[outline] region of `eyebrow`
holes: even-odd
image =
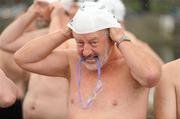
[[[93,41],[97,40],[97,37],[96,36],[89,38],[88,42],[89,41]],[[76,41],[82,41],[84,39],[80,38],[76,38]]]

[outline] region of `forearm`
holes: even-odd
[[[146,43],[141,40],[138,39],[135,35],[128,31],[125,31],[126,35],[128,35],[128,37],[134,42],[132,43],[136,43],[134,44],[141,49],[142,49],[147,53],[153,56],[160,64],[161,65],[165,64],[164,63],[163,61],[153,49]]]
[[[145,46],[146,49],[144,50],[148,51],[146,52],[152,55],[159,63],[160,65],[164,65],[164,62],[158,54],[147,44],[145,44],[146,48]],[[142,46],[142,48],[143,48],[143,47]]]
[[[131,73],[136,80],[142,85],[144,86],[151,87],[157,83],[160,77],[161,66],[160,65],[152,56],[143,51],[143,49],[140,49],[131,42],[123,41],[118,47],[119,49],[122,53],[130,69]]]
[[[43,59],[49,55],[54,49],[60,45],[66,40],[69,38],[65,36],[67,35],[66,34],[64,30],[61,30],[56,32],[48,34],[49,35],[44,35],[40,37],[33,40],[32,40],[26,44],[20,49],[15,53],[14,57],[16,61],[17,62],[21,64],[22,63],[34,63],[39,61]]]
[[[48,29],[39,29],[41,30],[37,30],[30,32],[24,33],[24,34],[17,38],[18,39],[8,45],[9,47],[10,48],[6,49],[7,52],[12,53],[13,53],[13,54],[23,46],[29,41],[42,35],[48,34]]]
[[[27,12],[18,18],[3,31],[0,37],[0,48],[4,50],[8,50],[11,49],[11,44],[17,40],[17,38],[21,36],[24,32],[24,31],[30,23],[34,20],[36,16],[35,13],[31,12]]]

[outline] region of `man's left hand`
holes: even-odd
[[[110,34],[110,36],[112,40],[112,41],[116,42],[118,40],[124,35],[125,35],[125,29],[121,28],[110,28],[110,32],[109,30]]]

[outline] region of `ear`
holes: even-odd
[[[52,12],[54,8],[54,6],[50,4],[49,7],[50,12]]]

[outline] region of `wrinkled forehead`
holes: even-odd
[[[73,37],[78,40],[79,39],[100,39],[107,36],[108,34],[108,29],[103,29],[105,30],[101,30],[94,32],[90,33],[80,34],[73,32]]]

